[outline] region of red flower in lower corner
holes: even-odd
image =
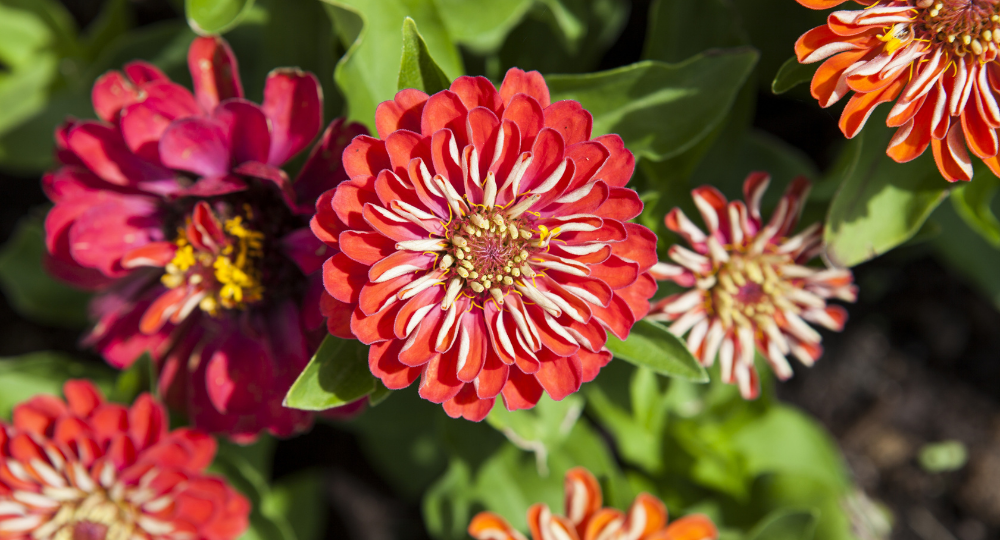
[[[320,197],[312,227],[317,236],[339,252],[324,263],[324,309],[331,333],[370,344],[369,368],[390,390],[405,387],[421,376],[420,396],[443,405],[449,415],[478,421],[485,417],[500,394],[509,410],[534,407],[544,391],[558,401],[595,377],[612,356],[604,346],[608,330],[624,340],[635,321],[645,316],[656,287],[647,270],[656,262],[654,233],[628,221],[643,209],[636,192],[624,187],[632,175],[635,160],[616,134],[591,139],[592,116],[575,101],[552,102],[541,74],[511,69],[498,91],[487,78],[460,77],[447,89],[431,96],[407,89],[377,107],[376,118],[380,138],[357,136],[344,153],[344,166],[351,179]]]
[[[0,540],[233,540],[247,530],[250,503],[221,479],[203,473],[215,456],[216,443],[209,435],[189,429],[168,430],[168,421],[164,407],[145,394],[129,408],[106,401],[89,381],[69,381],[65,386],[66,401],[52,396],[38,396],[15,408],[13,425],[0,424]]]
[[[767,223],[760,214],[760,202],[771,178],[765,173],[752,173],[744,183],[745,201],[728,202],[716,188],[706,186],[695,189],[692,194],[709,232],[705,233],[690,221],[680,209],[674,209],[665,218],[667,227],[685,239],[692,249],[675,244],[668,252],[673,263],[658,263],[653,271],[657,279],[673,281],[692,290],[666,297],[654,305],[648,319],[671,322],[670,330],[678,336],[687,335],[687,347],[705,366],[710,366],[718,355],[723,381],[737,383],[745,399],[753,399],[759,394],[759,383],[754,364],[755,348],[765,357],[778,377],[783,380],[792,376],[792,370],[785,356],[790,354],[809,367],[822,355],[821,336],[807,323],[814,323],[839,332],[848,316],[844,308],[826,303],[833,298],[853,302],[857,293],[850,270],[804,266],[823,250],[821,225],[815,224],[792,236],[809,189],[809,182],[801,177],[792,182]]]
[[[594,476],[584,468],[578,467],[567,472],[565,479],[565,516],[555,515],[544,503],[536,503],[529,508],[527,516],[532,540],[560,539],[565,540],[717,540],[718,534],[717,529],[710,519],[702,515],[690,515],[668,524],[668,512],[662,501],[647,493],[639,494],[627,512],[603,506],[601,487]],[[469,534],[477,540],[524,540],[523,534],[510,526],[504,518],[490,512],[482,512],[474,517],[468,529]]]
[[[93,103],[102,121],[72,121],[58,131],[59,156],[64,165],[44,178],[44,187],[55,205],[45,220],[51,270],[65,280],[99,290],[91,308],[96,325],[85,341],[116,367],[125,368],[147,351],[158,366],[160,391],[170,405],[183,411],[196,427],[246,440],[264,429],[287,436],[310,425],[311,414],[281,407],[282,399],[325,333],[316,302],[304,305],[303,298],[322,290],[319,272],[326,248],[307,228],[318,195],[345,178],[339,157],[345,144],[365,129],[336,120],[326,131],[293,184],[279,167],[315,140],[322,123],[320,88],[314,76],[295,70],[274,70],[267,79],[262,106],[244,99],[234,56],[221,38],[198,38],[192,43],[188,58],[196,92],[171,82],[153,66],[138,61],[101,77],[94,86]]]

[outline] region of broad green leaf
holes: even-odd
[[[629,407],[622,407],[609,396],[604,384],[607,373],[602,372],[602,377],[587,386],[585,391],[589,404],[602,424],[610,433],[614,439],[619,452],[626,461],[637,464],[647,471],[653,473],[659,473],[663,466],[662,455],[663,432],[670,403],[670,393],[661,389],[655,373],[647,368],[640,367],[634,369],[629,385]]]
[[[708,382],[708,376],[705,370],[698,362],[680,339],[659,323],[641,319],[633,327],[625,342],[609,334],[606,345],[615,357],[639,366],[644,366],[659,374],[687,379],[698,382]]]
[[[423,39],[419,33],[416,24],[412,18],[408,17],[404,21],[402,30],[403,38],[403,49],[397,85],[398,90],[412,88],[420,90],[428,94],[432,94],[448,88],[451,82],[431,56]]]
[[[537,70],[543,73],[580,73],[596,69],[602,57],[619,37],[628,19],[628,3],[622,0],[536,0],[535,6],[510,33],[499,52],[499,65],[488,57],[484,71],[492,78],[498,80],[504,77],[501,67],[518,67],[525,70]]]
[[[734,446],[745,458],[748,471],[755,475],[770,473],[789,473],[800,478],[811,477],[835,489],[847,489],[848,479],[845,465],[835,441],[812,419],[791,407],[776,405],[761,417],[734,433],[732,439]]]
[[[679,62],[707,49],[733,47],[747,44],[748,40],[740,26],[739,16],[732,0],[656,0],[650,8],[646,42],[643,53],[643,58],[668,62]]]
[[[931,241],[940,259],[947,264],[953,271],[969,280],[972,285],[986,296],[994,306],[1000,309],[1000,273],[996,272],[1000,265],[1000,250],[996,249],[981,236],[971,229],[958,215],[952,205],[941,205],[934,214],[933,219],[941,228],[941,233]],[[977,182],[985,178],[977,176],[973,182]]]
[[[185,11],[189,25],[196,32],[202,35],[222,34],[239,24],[240,20],[253,8],[254,0],[185,0]]]
[[[378,405],[381,403],[391,395],[393,391],[388,389],[380,380],[376,380],[374,390],[368,397],[369,406],[373,407]]]
[[[155,396],[157,391],[156,382],[156,368],[149,353],[145,353],[126,369],[118,372],[113,391],[109,396],[111,400],[121,403],[132,403],[142,392],[150,392]]]
[[[14,357],[0,358],[0,418],[9,420],[14,406],[39,394],[62,396],[62,386],[68,379],[87,379],[95,383],[106,395],[110,395],[114,387],[115,371],[103,364],[92,362],[79,361],[64,353],[48,351],[41,351]]]
[[[13,235],[0,250],[0,286],[11,305],[26,318],[42,324],[65,327],[78,328],[87,324],[87,305],[90,298],[89,294],[66,285],[52,278],[43,268],[43,260],[45,253],[45,235],[40,216],[23,218]]]
[[[920,449],[918,456],[919,463],[924,470],[933,473],[954,471],[962,468],[968,460],[968,450],[963,442],[956,440],[947,440],[942,442],[927,444]]]
[[[365,124],[374,133],[374,112],[379,102],[392,99],[398,89],[398,79],[403,47],[403,37],[399,31],[406,17],[412,18],[419,27],[428,51],[450,80],[464,73],[461,58],[446,29],[433,2],[417,2],[410,0],[325,0],[338,34],[347,51],[335,68],[335,79],[347,102],[347,118]]]
[[[803,83],[811,80],[819,66],[819,63],[809,64],[800,64],[794,55],[784,63],[779,70],[772,83],[772,92],[775,94],[782,94]]]
[[[869,118],[865,131],[849,143],[844,159],[848,162],[842,182],[830,205],[824,231],[829,259],[838,266],[853,266],[882,254],[910,239],[920,228],[931,213],[948,194],[949,185],[935,168],[930,151],[908,163],[898,164],[884,154],[889,138],[889,131],[881,127],[880,117]]]
[[[427,491],[422,501],[422,512],[427,530],[433,537],[443,540],[464,540],[467,536],[466,529],[472,516],[472,507],[477,494],[473,484],[472,473],[468,464],[458,459],[452,459],[446,473]]]
[[[583,411],[584,405],[582,397],[574,394],[566,397],[560,401],[554,401],[546,393],[534,408],[527,410],[509,411],[504,407],[494,407],[487,418],[488,423],[502,433],[517,447],[535,453],[538,469],[543,476],[548,473],[548,455],[562,444],[569,435]]]
[[[491,0],[487,2],[470,2],[466,0],[434,0],[443,23],[449,35],[455,42],[469,47],[472,51],[483,54],[492,52],[499,48],[510,31],[518,24],[535,2],[531,0]]]
[[[348,404],[372,393],[375,389],[375,379],[370,373],[367,361],[367,348],[351,340],[343,340],[328,335],[289,391],[284,400],[284,406],[306,410],[323,410]]]
[[[816,526],[817,517],[815,512],[808,510],[785,509],[776,511],[769,515],[747,536],[747,540],[810,540],[814,537]]]
[[[725,116],[756,61],[758,55],[752,50],[709,51],[678,64],[666,64],[655,61],[644,61],[620,68],[591,74],[550,76],[547,80],[553,100],[571,99],[578,101],[594,115],[593,134],[618,133],[636,156],[659,160],[681,154],[710,133]]]
[[[951,200],[956,211],[974,231],[978,233],[993,246],[1000,248],[1000,222],[990,207],[1000,186],[1000,178],[985,170],[975,176],[975,180],[953,189],[951,193]]]

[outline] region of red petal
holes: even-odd
[[[118,71],[109,71],[96,80],[92,92],[92,101],[97,116],[106,122],[117,122],[120,111],[129,105],[139,100],[140,92]]]
[[[378,233],[372,232],[345,231],[340,234],[339,245],[342,252],[353,260],[365,265],[372,265],[397,252],[393,241]]]
[[[398,358],[403,342],[398,339],[371,344],[369,355],[369,366],[372,374],[379,378],[387,388],[394,390],[404,388],[412,384],[421,373],[422,368],[406,366],[399,362]]]
[[[467,110],[458,95],[448,90],[444,90],[431,96],[426,103],[421,118],[421,133],[428,138],[440,129],[450,129],[456,138],[459,150],[467,145],[465,138],[465,121]]]
[[[457,359],[451,352],[436,355],[428,362],[424,368],[419,386],[419,395],[423,398],[434,403],[442,403],[454,397],[465,384],[457,378]]]
[[[87,418],[104,400],[103,396],[93,383],[87,380],[71,380],[66,382],[63,388],[63,392],[66,397],[68,407],[70,412],[75,415],[82,418]]]
[[[361,288],[368,282],[368,268],[353,261],[342,253],[338,253],[325,262],[323,266],[323,275],[324,287],[331,296],[345,303],[357,303]]]
[[[459,97],[467,110],[471,110],[477,107],[483,107],[493,112],[496,117],[501,115],[504,105],[499,94],[493,84],[487,78],[480,76],[473,77],[467,76],[462,76],[453,81],[449,89]]]
[[[534,376],[553,400],[559,401],[578,390],[582,382],[582,365],[578,356],[559,357],[554,355],[541,360],[539,370]]]
[[[168,420],[163,406],[159,404],[148,394],[142,394],[128,410],[129,433],[138,450],[142,450],[155,444],[167,434],[168,428]]]
[[[555,129],[562,135],[567,146],[590,140],[593,121],[592,115],[581,106],[579,102],[572,100],[564,100],[552,104],[544,110],[544,116],[545,126]]]
[[[503,103],[508,106],[512,98],[518,93],[522,93],[532,97],[539,103],[542,108],[548,107],[550,103],[549,91],[546,84],[543,76],[537,71],[532,71],[526,72],[517,68],[510,68],[506,74],[499,91]]]
[[[428,94],[415,89],[405,89],[397,92],[393,100],[380,103],[376,109],[375,118],[377,134],[382,139],[386,139],[392,132],[402,129],[419,133],[421,129],[421,115],[425,104],[428,99]]]
[[[471,384],[465,384],[457,395],[443,404],[445,412],[452,418],[457,418],[461,417],[474,422],[478,422],[484,419],[492,408],[495,400],[494,398],[481,399],[477,396],[475,387]]]
[[[544,112],[537,100],[525,94],[516,94],[509,101],[503,113],[502,120],[509,120],[517,124],[521,138],[519,153],[530,150],[538,133],[544,126]]]
[[[523,409],[529,409],[535,406],[543,393],[543,389],[534,376],[525,374],[517,368],[510,369],[507,381],[503,388],[502,393],[505,405],[509,411],[513,411]]]
[[[352,140],[343,153],[343,164],[348,177],[353,178],[357,176],[367,176],[376,177],[381,170],[391,168],[391,163],[383,141],[366,135],[359,135]]]

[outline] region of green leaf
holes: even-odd
[[[487,418],[488,423],[502,433],[517,447],[535,454],[538,470],[544,476],[548,471],[548,455],[562,444],[569,435],[583,411],[584,405],[582,397],[578,395],[569,395],[559,402],[552,400],[546,393],[539,401],[533,409],[527,410],[509,411],[503,406],[494,407]]]
[[[800,64],[794,55],[784,63],[779,70],[772,83],[772,92],[775,94],[782,94],[805,82],[810,81],[818,68],[819,63],[809,64]]]
[[[709,379],[706,371],[694,357],[681,340],[661,324],[643,319],[639,321],[633,326],[630,334],[624,342],[609,334],[606,345],[615,357],[639,366],[650,368],[653,372],[670,377],[677,377],[698,382],[707,382]]]
[[[64,383],[70,379],[88,379],[93,382],[108,396],[114,389],[115,371],[103,364],[77,361],[70,356],[60,352],[42,351],[15,357],[0,358],[0,417],[9,421],[14,406],[39,394],[47,394],[61,396]]]
[[[260,513],[273,518],[286,520],[294,531],[297,540],[320,540],[323,536],[325,524],[326,504],[322,471],[307,469],[282,478],[274,483],[261,502]]]
[[[877,116],[868,120],[867,129],[849,143],[839,168],[844,170],[842,183],[831,202],[824,231],[824,236],[830,260],[837,266],[853,266],[882,254],[910,239],[920,228],[928,217],[948,193],[949,186],[934,165],[930,151],[908,163],[899,164],[884,154],[890,136]]]
[[[120,371],[115,381],[114,389],[108,399],[121,403],[132,403],[142,392],[149,392],[156,396],[156,371],[155,366],[149,353],[144,353],[128,368]]]
[[[647,38],[643,53],[644,58],[669,62],[681,61],[707,49],[716,48],[725,48],[746,45],[748,41],[740,25],[739,17],[732,0],[656,0],[650,8]]]
[[[957,214],[952,205],[941,205],[934,214],[933,221],[941,226],[941,234],[931,241],[938,255],[955,272],[964,277],[988,298],[995,307],[1000,308],[1000,275],[996,270],[1000,265],[1000,250],[996,249],[981,236],[969,228]],[[977,176],[973,183],[985,179]]]
[[[348,404],[372,393],[375,389],[375,379],[370,373],[367,361],[367,349],[353,340],[343,340],[331,336],[327,336],[304,370],[289,390],[283,406],[306,410],[323,410]]]
[[[535,0],[491,0],[487,2],[470,2],[466,0],[434,0],[443,23],[452,39],[457,43],[467,46],[474,52],[483,54],[492,52],[499,48],[511,30],[518,24],[533,5]]]
[[[553,101],[567,99],[577,100],[594,115],[593,130],[595,135],[618,133],[635,156],[662,160],[682,153],[710,133],[726,115],[757,59],[757,53],[751,50],[709,51],[682,63],[670,65],[655,61],[645,61],[612,70],[582,75],[549,76],[547,80]]]
[[[87,325],[87,305],[91,295],[54,280],[43,268],[43,258],[46,251],[44,232],[40,216],[23,218],[13,235],[0,251],[0,286],[12,306],[23,316],[38,323],[63,327],[78,328]]]
[[[250,527],[239,540],[298,540],[295,531],[284,516],[272,513],[273,508],[267,506],[272,493],[266,477],[270,476],[269,466],[273,459],[274,439],[268,436],[261,436],[255,444],[243,446],[227,441],[220,441],[215,460],[209,469],[210,472],[223,475],[233,487],[247,497],[251,503]],[[280,500],[272,504],[279,507]]]
[[[325,0],[338,34],[347,51],[337,65],[334,77],[347,102],[347,119],[365,124],[374,133],[374,112],[379,102],[392,99],[397,91],[403,46],[403,37],[399,31],[406,17],[412,18],[421,29],[421,34],[428,51],[450,80],[463,74],[461,57],[446,30],[433,2],[410,2],[403,0]]]
[[[1000,179],[984,170],[982,174],[976,174],[975,181],[966,183],[952,190],[951,195],[951,200],[956,211],[970,227],[995,247],[1000,248],[1000,222],[990,207],[1000,186]]]
[[[381,380],[376,380],[374,390],[368,397],[369,406],[374,407],[381,403],[391,395],[393,391],[389,389],[383,384]]]
[[[761,521],[747,537],[747,540],[810,540],[814,537],[816,526],[817,516],[815,512],[808,510],[782,509],[771,513]]]
[[[398,90],[412,88],[420,90],[428,94],[432,94],[448,88],[451,82],[431,56],[423,39],[419,33],[416,24],[412,18],[406,17],[403,24],[403,49],[397,85]]]
[[[928,472],[934,473],[954,471],[962,468],[968,460],[968,452],[965,444],[957,440],[949,440],[936,443],[926,444],[920,449],[918,457],[921,467]]]
[[[196,33],[203,35],[222,34],[239,24],[242,18],[246,16],[253,6],[255,0],[185,0],[185,11],[189,25]]]

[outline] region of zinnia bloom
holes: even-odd
[[[322,102],[316,77],[296,70],[275,70],[268,76],[262,106],[244,100],[236,62],[227,44],[219,38],[198,38],[192,43],[188,58],[196,92],[171,82],[153,66],[139,61],[101,77],[94,86],[93,99],[100,121],[71,121],[56,133],[63,167],[43,178],[46,191],[55,205],[45,221],[52,272],[74,283],[101,290],[91,306],[96,325],[86,340],[116,367],[125,368],[148,351],[159,368],[159,387],[169,404],[182,410],[197,427],[246,439],[264,429],[285,436],[310,425],[310,414],[281,407],[282,399],[324,334],[319,306],[301,305],[308,290],[322,291],[319,269],[326,249],[307,228],[318,195],[345,178],[339,158],[344,145],[364,128],[332,123],[293,184],[279,167],[310,144],[322,126]]]
[[[825,60],[812,79],[812,94],[824,108],[832,105],[851,91],[855,92],[844,109],[840,122],[841,131],[850,139],[858,133],[877,104],[896,101],[888,115],[887,126],[899,128],[889,143],[887,154],[898,162],[907,162],[922,154],[930,144],[940,173],[949,181],[970,180],[974,171],[966,147],[985,162],[995,174],[1000,175],[996,127],[1000,127],[1000,111],[995,94],[1000,88],[1000,67],[996,62],[1000,33],[1000,2],[995,0],[854,0],[866,8],[832,12],[826,25],[812,29],[799,39],[795,47],[798,60],[804,64]],[[815,9],[833,8],[847,0],[798,0],[800,4]]]
[[[530,507],[527,514],[532,540],[560,539],[567,540],[715,540],[718,536],[717,529],[708,517],[701,515],[690,515],[668,524],[668,512],[662,501],[647,493],[638,495],[627,512],[602,506],[602,491],[596,479],[587,469],[579,467],[567,472],[565,479],[565,516],[554,515],[545,503],[536,503]],[[474,517],[468,528],[469,535],[478,540],[524,540],[524,536],[501,517],[490,512],[482,512]]]
[[[15,408],[13,425],[0,424],[0,540],[233,540],[247,530],[250,503],[221,479],[203,473],[216,454],[216,441],[206,434],[188,429],[169,430],[165,408],[145,393],[130,408],[107,402],[89,381],[69,381],[64,388],[66,402],[53,396],[38,396]]]
[[[727,202],[725,197],[713,187],[704,186],[691,191],[694,201],[708,229],[708,235],[690,221],[680,209],[675,208],[665,218],[666,226],[684,239],[693,249],[672,245],[668,253],[674,264],[659,262],[653,270],[657,279],[673,281],[692,290],[664,298],[654,305],[648,319],[671,322],[670,331],[679,336],[687,335],[687,347],[705,366],[711,366],[718,354],[723,382],[738,384],[744,399],[755,399],[759,393],[759,381],[754,365],[755,347],[782,381],[793,375],[786,357],[790,354],[809,367],[822,355],[821,336],[808,322],[838,331],[842,329],[847,317],[846,309],[826,302],[832,298],[853,302],[857,298],[851,272],[847,269],[812,267],[804,264],[823,251],[822,226],[817,223],[792,236],[811,184],[803,178],[794,179],[780,200],[770,220],[764,223],[760,211],[760,201],[771,179],[767,174],[757,172],[747,177],[743,187],[746,204],[742,201]]]
[[[338,251],[322,268],[327,293],[323,305],[331,333],[370,344],[369,366],[390,390],[405,387],[421,375],[420,396],[443,405],[450,416],[481,420],[501,393],[509,410],[533,407],[545,390],[556,401],[577,390],[612,358],[604,347],[607,329],[624,340],[635,321],[646,315],[656,282],[646,272],[656,262],[654,233],[627,221],[640,213],[642,206],[635,192],[624,188],[634,169],[634,158],[615,134],[591,139],[592,116],[575,101],[552,102],[541,74],[511,69],[498,90],[483,77],[460,77],[448,89],[430,96],[416,90],[403,90],[376,110],[377,138],[357,136],[344,152],[344,167],[351,179],[320,197],[312,228],[319,238]]]

